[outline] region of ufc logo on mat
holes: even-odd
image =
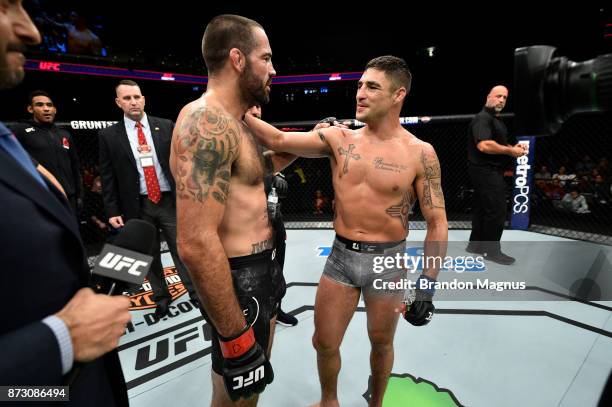
[[[234,390],[249,386],[256,382],[260,381],[264,376],[264,366],[259,366],[255,371],[250,371],[248,375],[245,380],[243,376],[238,376],[233,378],[233,381],[238,383],[233,387],[233,391]]]

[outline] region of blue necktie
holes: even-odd
[[[41,175],[36,169],[27,153],[9,129],[4,124],[0,122],[0,148],[4,149],[7,153],[11,156],[25,169],[47,190],[48,188]]]

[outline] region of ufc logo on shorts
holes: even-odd
[[[428,312],[428,314],[426,318],[427,321],[431,321],[433,317],[433,313],[432,312]]]
[[[360,246],[359,243],[353,242],[352,244],[352,248],[355,250],[360,250]]]
[[[125,256],[124,256],[110,252],[108,252],[100,262],[99,265],[104,268],[111,269],[116,271],[120,271],[125,268],[128,268],[128,273],[136,276],[140,276],[142,274],[142,270],[139,270],[140,267],[146,267],[149,263]]]
[[[233,377],[233,381],[237,383],[232,389],[234,390],[249,386],[256,382],[260,381],[264,376],[264,366],[257,367],[257,369],[250,371],[246,379],[242,376]]]

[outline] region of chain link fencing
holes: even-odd
[[[536,138],[534,178],[530,196],[530,230],[577,239],[612,244],[612,205],[611,192],[612,170],[609,163],[611,150],[612,114],[589,114],[571,117],[557,135]],[[467,128],[472,115],[406,118],[407,129],[417,137],[433,145],[439,156],[449,229],[470,229],[473,190],[467,172]],[[289,184],[289,194],[281,200],[283,216],[288,228],[332,228],[334,196],[329,159],[314,159],[299,158],[282,172]],[[80,158],[84,187],[83,205],[79,215],[81,235],[90,253],[96,253],[107,239],[112,238],[114,233],[106,221],[102,200],[99,178],[97,133],[100,129],[114,123],[105,121],[74,121],[57,124],[71,132]],[[426,229],[418,203],[413,206],[410,225],[411,229]],[[274,123],[281,128],[296,130],[308,130],[314,126],[314,121]],[[511,207],[514,171],[510,166],[504,175],[507,183],[506,198],[509,215]],[[577,199],[585,202],[587,209],[578,211],[571,204]],[[503,118],[513,135],[513,117],[510,113]]]

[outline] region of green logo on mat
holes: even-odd
[[[391,374],[383,401],[383,407],[403,407],[408,406],[431,407],[463,407],[452,392],[447,389],[440,388],[434,383],[422,378],[416,378],[409,374]],[[371,396],[371,383],[372,379],[370,375],[368,382],[368,390],[362,395],[369,403]]]

